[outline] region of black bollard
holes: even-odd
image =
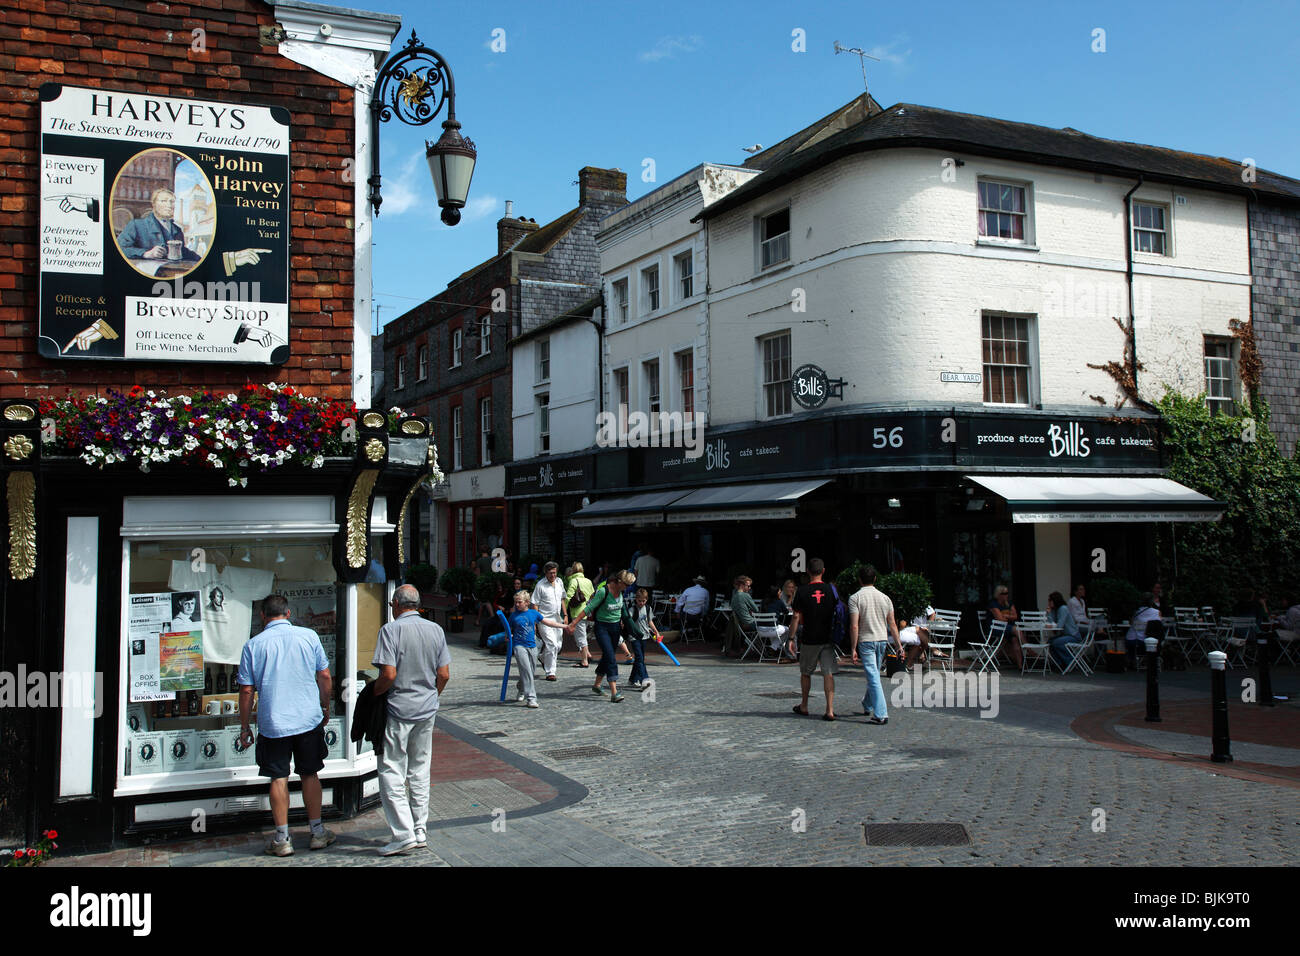
[[[1145,720],[1149,722],[1160,722],[1158,676],[1159,668],[1158,639],[1148,636],[1145,640],[1147,677],[1146,686],[1147,691],[1146,702],[1147,710]]]
[[[1270,707],[1275,706],[1271,684],[1270,664],[1269,660],[1270,654],[1268,635],[1262,632],[1257,632],[1257,661],[1259,672],[1257,702],[1262,706]]]
[[[1212,738],[1213,750],[1210,760],[1217,763],[1232,762],[1228,723],[1226,683],[1226,667],[1227,655],[1221,651],[1215,651],[1208,654],[1211,670],[1212,696]]]

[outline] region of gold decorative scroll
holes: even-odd
[[[33,577],[36,557],[36,525],[34,508],[35,476],[30,472],[13,472],[8,476],[7,488],[10,534],[10,551],[9,562],[10,576],[15,580],[24,580]]]
[[[399,565],[406,563],[405,550],[406,519],[408,511],[408,507],[414,495],[424,481],[423,477],[412,485],[404,499],[399,514],[399,519],[397,529],[397,536]]]
[[[349,497],[347,519],[347,556],[349,568],[359,568],[365,567],[368,547],[369,504],[371,495],[379,474],[377,469],[363,471],[359,474]]]

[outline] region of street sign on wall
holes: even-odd
[[[39,353],[46,358],[283,364],[289,357],[289,113],[285,109],[50,84],[41,87],[41,172]]]

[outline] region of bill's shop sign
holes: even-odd
[[[633,448],[631,474],[647,485],[702,479],[747,478],[857,470],[991,467],[1062,471],[1156,469],[1161,465],[1157,423],[1128,419],[956,413],[924,411],[795,420],[758,428],[711,434],[706,427],[702,453],[693,457],[682,448]]]
[[[588,455],[581,457],[542,462],[534,464],[508,466],[506,472],[506,496],[510,498],[521,497],[558,495],[583,492],[594,487],[593,457]]]

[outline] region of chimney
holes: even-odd
[[[498,221],[498,255],[502,254],[531,232],[536,231],[540,226],[534,221],[523,219],[517,219],[513,217],[513,201],[506,200],[505,217]]]
[[[580,206],[585,207],[597,206],[620,207],[627,204],[626,189],[627,178],[625,173],[617,169],[606,169],[588,166],[579,170],[580,198]]]

